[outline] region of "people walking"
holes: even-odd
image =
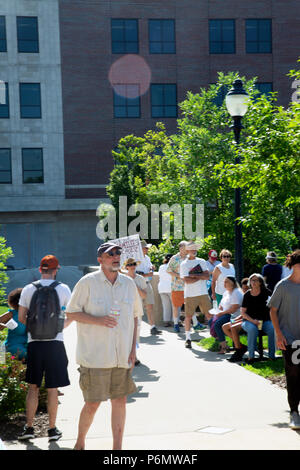
[[[41,278],[39,282],[26,285],[22,291],[19,302],[19,321],[27,326],[28,334],[26,381],[29,385],[26,402],[26,425],[23,432],[18,437],[19,441],[35,437],[33,423],[38,405],[39,390],[44,376],[48,399],[47,403],[49,419],[49,426],[48,435],[49,441],[57,440],[63,435],[56,427],[56,420],[58,405],[58,387],[64,387],[70,384],[67,368],[68,362],[63,339],[63,330],[72,320],[65,318],[64,309],[69,301],[71,294],[69,287],[65,284],[55,281],[57,273],[60,267],[58,260],[54,255],[47,255],[40,261],[40,268]]]
[[[186,249],[187,241],[183,240],[178,244],[179,252],[172,256],[168,264],[167,268],[167,272],[171,275],[172,279],[171,284],[171,293],[172,307],[174,327],[174,332],[179,333],[180,331],[180,326],[179,322],[181,309],[184,303],[184,282],[180,275],[180,266],[182,262],[186,259],[187,253]]]
[[[300,356],[299,352],[300,340],[300,249],[296,250],[287,257],[285,264],[288,268],[293,270],[292,274],[288,277],[280,281],[276,286],[269,302],[271,319],[274,327],[278,348],[282,350],[284,360],[288,400],[290,411],[290,427],[296,430],[300,430],[300,418],[299,414],[300,394]]]
[[[216,266],[222,262],[218,260],[218,255],[216,250],[212,249],[208,251],[208,259],[206,262],[207,264],[207,268],[209,272],[209,280],[207,281],[208,293],[210,297],[211,299],[212,297],[212,292],[211,288],[212,280],[212,274]]]
[[[67,306],[67,315],[77,322],[77,343],[76,360],[80,367],[80,385],[85,402],[80,415],[77,440],[75,446],[75,450],[81,450],[85,448],[85,439],[100,403],[110,399],[112,410],[111,424],[113,437],[113,450],[120,450],[122,445],[126,413],[126,404],[127,396],[137,390],[131,375],[136,359],[136,342],[138,318],[140,314],[140,301],[138,291],[133,279],[119,272],[120,264],[121,247],[110,242],[101,244],[97,252],[97,258],[100,269],[81,278],[75,286],[70,300]]]
[[[167,271],[168,264],[172,256],[171,254],[167,254],[164,258],[163,263],[159,268],[158,274],[159,274],[158,292],[160,295],[161,300],[163,309],[163,318],[164,326],[167,327],[173,326],[172,319],[172,306],[171,289],[171,285],[172,277]]]
[[[209,278],[209,274],[205,260],[197,257],[197,252],[200,247],[198,244],[191,242],[186,245],[186,249],[188,254],[187,259],[182,262],[180,266],[180,275],[184,282],[185,316],[185,333],[186,337],[185,348],[191,348],[191,334],[190,330],[191,326],[191,320],[198,306],[208,320],[211,316],[208,311],[211,309],[211,303],[208,295],[207,284],[206,282]]]

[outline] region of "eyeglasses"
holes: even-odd
[[[259,282],[259,279],[253,278],[255,279],[251,279],[251,282]]]
[[[111,257],[116,256],[117,254],[117,256],[121,255],[121,250],[117,250],[113,251],[110,251],[106,253]]]
[[[130,263],[126,265],[128,267],[133,266],[137,266],[137,263]]]
[[[222,255],[222,258],[231,258],[231,256],[229,255]]]

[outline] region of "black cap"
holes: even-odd
[[[106,242],[99,246],[98,250],[97,251],[97,256],[99,257],[101,254],[106,253],[110,251],[115,248],[122,250],[122,247],[113,243],[109,242]]]

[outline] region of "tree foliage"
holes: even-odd
[[[8,277],[5,272],[6,268],[6,262],[9,257],[13,256],[11,248],[6,246],[6,241],[4,237],[0,237],[0,304],[4,301],[5,297],[5,289],[4,284],[8,281]]]

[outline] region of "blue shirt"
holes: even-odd
[[[16,355],[20,359],[26,358],[27,354],[27,337],[26,326],[18,321],[18,310],[13,310],[12,312],[14,320],[18,323],[18,327],[12,330],[8,330],[8,334],[5,343],[6,351],[11,353],[12,355]]]

